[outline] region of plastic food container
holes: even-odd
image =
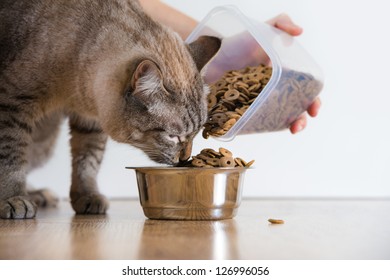
[[[188,44],[203,35],[217,36],[223,39],[221,49],[217,54],[208,64],[204,73],[206,82],[211,85],[220,79],[227,71],[243,69],[249,66],[257,66],[262,63],[272,67],[272,75],[265,87],[260,90],[256,98],[231,128],[222,135],[217,136],[216,140],[231,141],[236,135],[268,132],[284,130],[307,109],[323,88],[323,75],[321,69],[310,56],[293,37],[265,23],[260,23],[246,17],[235,6],[222,6],[212,10],[186,40]]]

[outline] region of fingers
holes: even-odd
[[[312,117],[316,117],[317,116],[321,106],[321,102],[320,98],[317,97],[309,107],[307,110],[308,114]]]
[[[302,114],[301,116],[290,125],[290,132],[293,134],[295,134],[301,131],[306,127],[307,123],[307,118],[305,114]]]
[[[296,120],[290,125],[290,132],[293,134],[295,134],[301,131],[306,127],[307,123],[307,118],[305,113],[304,113]],[[307,110],[307,112],[311,117],[315,117],[317,116],[321,106],[321,102],[320,98],[317,97],[309,107]]]
[[[293,36],[297,36],[301,34],[304,30],[299,26],[294,23],[288,15],[283,13],[269,20],[268,23],[273,26]]]

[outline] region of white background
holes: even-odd
[[[387,1],[381,0],[329,1],[289,0],[258,1],[242,0],[211,0],[189,1],[167,0],[164,1],[200,21],[213,7],[220,5],[234,4],[247,16],[263,21],[285,12],[304,28],[304,33],[297,39],[322,68],[325,74],[325,87],[321,94],[323,106],[318,117],[314,119],[309,119],[308,127],[297,135],[292,135],[287,131],[274,133],[240,136],[228,143],[202,139],[200,135],[195,142],[193,155],[206,147],[218,148],[222,146],[231,150],[234,155],[248,160],[256,159],[255,169],[247,172],[244,189],[244,196],[249,197],[390,197],[390,95],[388,86],[390,81],[390,43],[389,34],[390,20]],[[131,147],[110,142],[108,146],[99,177],[100,190],[109,197],[138,197],[134,172],[123,167],[131,165],[154,165],[142,152]],[[70,183],[70,160],[67,130],[65,125],[54,158],[43,168],[31,174],[30,181],[35,187],[50,187],[61,197],[67,197]]]

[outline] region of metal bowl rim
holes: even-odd
[[[143,166],[137,167],[127,166],[126,169],[139,170],[171,170],[169,171],[176,170],[192,170],[196,171],[207,170],[249,170],[254,168],[252,167],[184,167],[164,166],[160,166],[162,167],[156,166],[150,166],[152,167]]]

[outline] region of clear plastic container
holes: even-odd
[[[203,35],[217,36],[223,39],[221,49],[217,54],[208,64],[205,70],[205,81],[212,85],[228,71],[242,69],[249,66],[256,66],[260,64],[266,64],[272,67],[272,74],[270,79],[258,96],[245,112],[226,133],[215,138],[219,140],[230,141],[237,135],[246,134],[268,132],[284,130],[307,109],[323,88],[323,75],[321,69],[310,56],[292,36],[265,23],[260,23],[246,17],[235,6],[222,6],[213,9],[189,36],[186,40],[188,44]]]

